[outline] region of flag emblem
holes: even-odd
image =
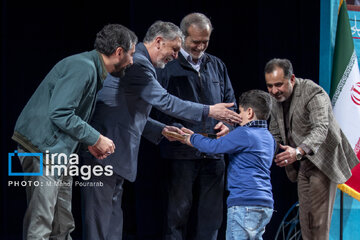
[[[351,98],[352,100],[355,104],[360,106],[360,82],[358,82],[352,86],[351,91]]]

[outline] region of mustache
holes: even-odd
[[[282,95],[283,93],[284,92],[279,92],[273,95],[276,96],[276,97]]]

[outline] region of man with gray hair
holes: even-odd
[[[217,238],[217,232],[221,225],[223,216],[224,182],[224,175],[225,167],[224,154],[207,154],[189,146],[163,140],[160,145],[161,157],[169,163],[168,196],[168,204],[166,216],[166,239],[201,239],[212,240]],[[181,20],[180,28],[185,36],[185,40],[180,51],[178,59],[171,62],[163,69],[158,71],[158,79],[162,86],[172,94],[184,100],[196,102],[202,104],[216,104],[222,102],[236,102],[235,97],[226,66],[219,58],[205,52],[208,46],[213,27],[208,17],[200,13],[190,13]],[[226,135],[229,131],[229,127],[222,122],[209,118],[201,123],[168,116],[159,112],[157,119],[169,125],[191,129],[198,133],[216,138]],[[231,109],[235,111],[235,104]]]
[[[226,108],[231,106],[235,103],[222,103],[210,106],[181,100],[171,95],[158,83],[155,68],[162,68],[170,61],[177,58],[183,38],[181,31],[177,26],[169,22],[157,21],[148,29],[143,43],[138,43],[134,57],[134,63],[126,72],[125,77],[120,79],[109,76],[105,81],[103,89],[98,93],[96,108],[91,125],[104,135],[112,139],[117,147],[115,153],[102,160],[98,159],[87,152],[83,152],[82,156],[83,164],[88,165],[110,165],[113,169],[113,176],[92,176],[89,182],[102,182],[102,187],[82,187],[83,205],[84,233],[83,238],[87,240],[94,239],[121,239],[123,221],[121,204],[124,180],[134,181],[137,173],[137,158],[141,135],[143,135],[154,143],[158,143],[166,133],[171,132],[183,133],[177,128],[166,125],[148,118],[152,106],[170,115],[184,120],[196,122],[204,122],[209,116],[233,123],[238,122],[240,118],[237,114]]]

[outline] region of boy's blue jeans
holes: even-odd
[[[265,207],[257,206],[233,206],[228,208],[227,219],[226,240],[262,240],[262,236],[265,231],[265,227],[269,222],[271,218],[273,213],[273,209]]]

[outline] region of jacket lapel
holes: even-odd
[[[299,82],[297,78],[296,77],[292,97],[291,102],[289,110],[289,125],[287,125],[291,128],[288,130],[292,131],[292,119],[294,111],[296,106],[298,106],[300,99],[301,91],[300,93],[300,88],[298,87],[300,83]]]

